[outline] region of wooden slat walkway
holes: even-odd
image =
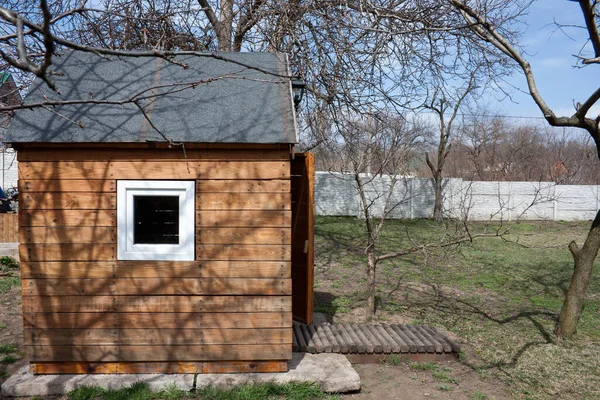
[[[459,354],[460,346],[434,327],[418,325],[384,324],[333,324],[307,325],[294,321],[293,328],[293,352],[323,353],[362,354],[389,354],[393,353],[404,354]]]

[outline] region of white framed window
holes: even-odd
[[[195,218],[194,211],[195,181],[160,181],[138,180],[118,180],[117,185],[117,239],[118,243],[117,260],[171,260],[194,261],[194,236]]]

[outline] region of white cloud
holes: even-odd
[[[569,106],[571,107],[561,107],[554,110],[555,114],[558,116],[570,116],[574,114],[575,110],[574,106]],[[586,115],[588,116],[586,117],[594,118],[600,115],[600,104],[595,104],[597,105],[592,106]]]

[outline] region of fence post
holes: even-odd
[[[556,193],[557,184],[554,184],[553,189],[554,189],[553,198],[553,221],[557,221],[558,209],[558,202],[557,198]]]
[[[414,193],[413,186],[414,178],[409,178],[408,193],[409,191],[409,217],[411,220],[414,219],[413,206],[413,191]]]
[[[597,185],[596,198],[596,213],[600,208],[600,185]]]
[[[513,189],[513,187],[512,182],[509,182],[508,187],[508,197],[509,195],[508,203],[508,220],[509,222],[512,221],[512,210],[514,206]]]

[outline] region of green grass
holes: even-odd
[[[6,329],[7,327],[7,325],[5,324],[0,324],[0,329]]]
[[[390,354],[384,358],[383,363],[395,366],[401,365],[404,361],[401,355],[395,354]]]
[[[439,367],[435,362],[424,362],[420,363],[418,362],[414,362],[409,364],[409,367],[414,370],[425,371],[436,371],[440,368]]]
[[[96,387],[80,387],[68,393],[69,400],[156,400],[160,399],[171,400],[194,398],[205,400],[230,400],[275,399],[305,400],[312,399],[324,399],[324,395],[314,383],[291,383],[280,385],[273,383],[268,383],[252,385],[242,385],[229,390],[220,389],[212,387],[204,388],[191,393],[180,390],[174,385],[168,385],[163,391],[151,393],[146,383],[139,382],[129,387],[116,390],[109,390]]]
[[[488,398],[486,394],[485,393],[478,390],[471,394],[469,394],[469,400],[487,400]]]
[[[506,238],[484,238],[450,248],[429,250],[382,262],[378,265],[377,318],[383,321],[398,320],[437,326],[452,332],[467,342],[459,361],[484,377],[494,377],[504,382],[511,397],[519,399],[600,399],[600,304],[600,263],[596,264],[576,337],[564,343],[556,344],[552,333],[573,268],[573,260],[566,246],[572,240],[582,243],[591,223],[585,222],[531,222],[516,224]],[[317,217],[315,225],[315,309],[329,315],[335,321],[337,317],[354,318],[365,305],[365,256],[364,221],[348,217]],[[377,254],[406,249],[420,243],[437,243],[456,228],[450,224],[446,226],[425,220],[388,221],[376,250]],[[494,231],[499,226],[479,223],[470,227],[473,233]]]
[[[0,362],[3,364],[10,364],[15,362],[19,360],[18,359],[16,356],[10,355],[6,355],[0,359]]]
[[[10,277],[6,277],[0,278],[0,294],[2,294],[8,292],[12,287],[19,286],[20,284],[20,279],[19,277],[15,277],[9,276]]]
[[[439,385],[438,388],[441,391],[448,392],[453,390],[453,388],[445,384],[441,384],[443,385]]]
[[[457,385],[459,384],[459,380],[456,378],[450,376],[447,372],[443,371],[434,371],[433,373],[432,371],[432,376],[435,380],[439,382],[450,383]]]
[[[0,344],[0,354],[6,354],[13,353],[17,351],[17,349],[16,345],[12,344]]]
[[[5,272],[12,270],[16,270],[19,269],[19,264],[14,258],[6,256],[2,256],[1,258],[0,256],[0,271]]]

